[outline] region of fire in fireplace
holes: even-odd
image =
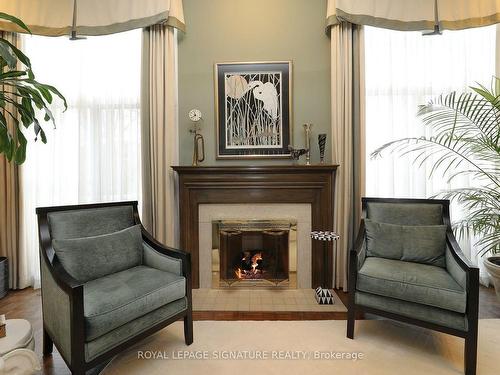
[[[236,268],[235,274],[238,279],[259,279],[264,277],[265,267],[265,263],[262,256],[262,251],[250,251],[246,250],[248,251],[243,251],[243,256],[240,262],[240,266]]]
[[[214,222],[214,242],[213,246],[214,260],[214,272],[219,274],[219,283],[225,285],[244,285],[260,283],[267,285],[286,285],[290,280],[290,275],[295,269],[295,265],[291,266],[292,261],[295,261],[295,254],[291,253],[291,241],[295,246],[296,228],[296,223],[289,220],[223,220]]]

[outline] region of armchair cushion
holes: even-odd
[[[125,205],[123,206],[94,208],[92,209],[78,209],[72,210],[51,212],[47,214],[48,220],[50,224],[51,234],[51,238],[56,239],[62,239],[88,237],[111,233],[130,227],[134,225],[134,217],[132,205]]]
[[[416,319],[467,332],[468,328],[467,316],[463,314],[430,306],[377,295],[368,293],[356,292],[355,299],[356,304],[404,316],[409,318]]]
[[[140,224],[114,233],[102,235],[82,238],[62,239],[52,241],[55,252],[64,269],[74,278],[79,281],[84,282],[92,280],[139,265],[142,261],[142,237]]]
[[[114,329],[172,302],[185,297],[186,281],[184,277],[142,265],[90,281],[84,285],[84,312],[86,331],[86,341],[90,341],[107,333]]]
[[[411,226],[388,224],[373,221],[366,218],[365,222],[367,243],[367,256],[371,256],[434,265],[441,267],[446,267],[445,255],[446,245],[446,225]]]
[[[463,289],[444,268],[428,265],[410,262],[372,257],[367,257],[358,274],[356,289],[360,291],[401,300],[435,307],[464,314],[466,308],[466,293]]]
[[[379,222],[392,224],[411,225],[438,225],[443,224],[443,209],[441,205],[435,204],[417,203],[419,204],[411,203],[377,202],[367,202],[366,208],[367,210],[367,218]]]

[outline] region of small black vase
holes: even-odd
[[[319,134],[318,137],[318,143],[320,154],[320,163],[323,164],[324,162],[325,150],[326,144],[327,134]]]

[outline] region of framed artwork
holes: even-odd
[[[291,79],[292,67],[291,62],[245,62],[241,63],[215,63],[215,105],[217,137],[217,159],[268,158],[286,158],[290,155],[288,147],[291,143]]]

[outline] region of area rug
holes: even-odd
[[[175,374],[251,375],[260,374],[308,374],[355,374],[380,375],[397,374],[412,375],[463,374],[463,339],[387,320],[357,321],[354,341],[345,337],[346,321],[197,321],[194,325],[194,343],[188,347],[184,343],[182,322],[178,322],[155,334],[138,345],[116,357],[102,373],[107,375],[130,374],[166,375]],[[481,320],[479,324],[478,375],[499,375],[500,339],[500,319],[490,320]]]

